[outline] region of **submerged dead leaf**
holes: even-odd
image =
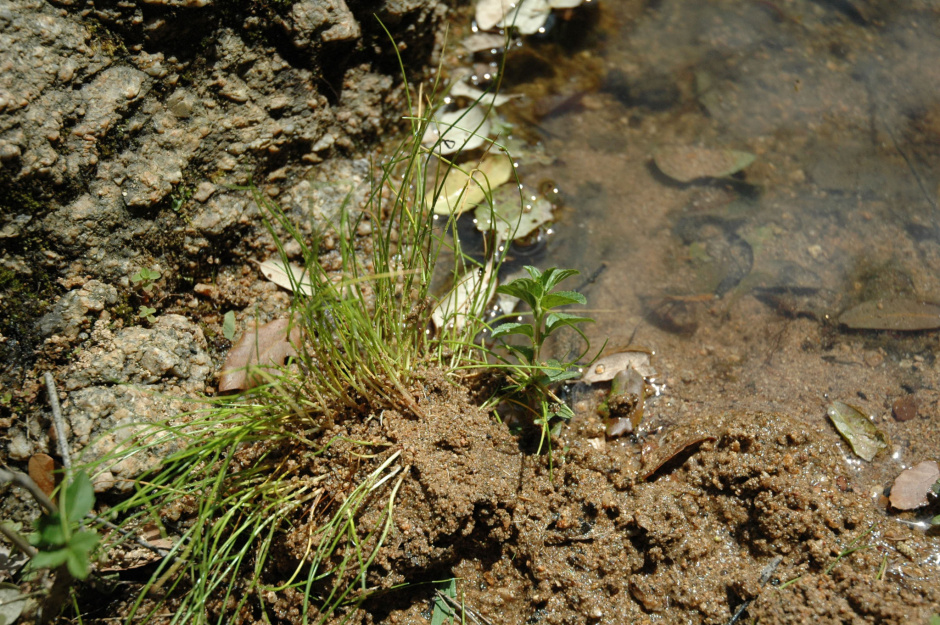
[[[888,437],[876,427],[865,414],[857,408],[839,401],[834,401],[828,408],[827,413],[837,430],[849,444],[855,454],[869,462],[881,451],[888,447]]]
[[[717,178],[729,176],[749,166],[755,159],[755,155],[742,151],[722,149],[714,149],[690,146],[674,146],[661,148],[654,153],[654,162],[661,172],[667,176],[679,182],[686,183],[702,178]]]
[[[38,453],[30,457],[28,464],[28,475],[47,496],[51,496],[55,488],[54,467],[54,461],[52,457],[43,453]]]
[[[435,201],[435,190],[428,191],[426,202],[433,205],[433,213],[440,215],[458,215],[482,202],[499,187],[511,179],[513,174],[513,163],[507,154],[488,154],[475,168],[469,170],[470,164],[464,165],[469,171],[454,166],[447,172],[445,180]]]
[[[940,468],[935,461],[924,461],[915,466],[902,471],[895,480],[890,493],[890,502],[893,507],[900,510],[911,510],[927,505],[928,501],[927,494],[940,477]]]
[[[909,331],[930,330],[940,328],[940,306],[933,304],[905,298],[886,300],[871,300],[858,305],[844,312],[839,318],[839,322],[851,329]]]
[[[291,327],[290,320],[281,318],[260,326],[256,324],[243,334],[240,340],[230,351],[223,366],[218,389],[220,393],[249,389],[264,381],[262,376],[252,375],[252,368],[281,367],[288,357],[297,354],[295,347],[299,344],[301,336],[301,328],[295,325]]]
[[[519,189],[514,186],[503,186],[492,195],[492,207],[487,203],[479,204],[474,213],[477,229],[482,232],[494,230],[499,241],[505,241],[524,238],[552,219],[552,205],[547,199],[529,194],[520,195]]]

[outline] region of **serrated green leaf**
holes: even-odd
[[[828,408],[827,413],[836,428],[849,444],[855,454],[869,462],[880,452],[889,446],[887,436],[876,427],[859,409],[839,401],[834,401]]]
[[[41,516],[35,521],[34,526],[36,530],[29,538],[31,544],[38,547],[45,546],[51,546],[58,547],[65,544],[65,536],[62,521],[59,512]]]
[[[544,293],[550,293],[555,287],[555,286],[567,278],[580,273],[579,271],[572,269],[564,269],[550,268],[543,273],[539,280],[544,290]]]
[[[30,565],[32,569],[54,569],[66,562],[68,557],[68,549],[65,548],[48,551],[41,551],[31,558]]]
[[[572,291],[558,291],[560,292],[550,293],[543,297],[541,305],[544,311],[553,308],[573,304],[586,304],[586,299],[582,294]]]
[[[502,324],[493,330],[492,338],[498,338],[503,336],[520,334],[532,338],[534,334],[534,330],[531,324],[511,322],[507,322]]]
[[[520,356],[528,363],[532,363],[534,356],[534,352],[533,348],[527,346],[523,346],[507,345],[508,349],[512,352]]]
[[[91,480],[85,472],[81,471],[74,474],[73,480],[66,490],[65,499],[62,506],[67,515],[67,520],[71,523],[77,523],[83,519],[91,510],[95,501],[94,490]]]
[[[530,307],[535,308],[538,302],[540,295],[541,288],[536,281],[525,278],[519,278],[510,283],[497,287],[496,293],[510,295],[516,297],[526,302]]]
[[[69,570],[73,577],[80,579],[85,579],[89,573],[91,560],[90,555],[99,542],[99,538],[97,534],[89,531],[80,531],[72,536],[67,548],[68,552],[68,557],[66,561]]]
[[[235,335],[236,329],[236,320],[234,311],[229,311],[224,314],[223,320],[222,331],[223,335],[227,340],[232,341]]]
[[[569,326],[573,327],[577,324],[582,323],[593,323],[593,319],[569,313],[563,313],[559,312],[549,314],[546,319],[545,325],[546,329],[546,334],[550,334],[562,327]]]

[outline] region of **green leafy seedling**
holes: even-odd
[[[140,269],[138,272],[131,277],[131,282],[140,287],[144,292],[149,293],[153,290],[156,281],[160,278],[161,274],[157,271],[145,267]]]
[[[35,523],[35,531],[30,537],[30,543],[40,551],[31,559],[31,567],[35,569],[53,569],[65,564],[70,574],[76,579],[83,580],[89,576],[92,554],[100,539],[96,532],[80,528],[81,521],[93,508],[95,500],[93,487],[90,479],[86,473],[80,471],[74,477],[71,483],[61,491],[58,511],[50,514],[43,514]]]
[[[586,303],[585,297],[576,291],[555,291],[556,287],[564,280],[579,273],[575,270],[551,268],[543,272],[532,266],[526,266],[525,271],[530,275],[497,288],[497,292],[517,297],[526,303],[532,310],[533,323],[513,322],[502,323],[493,330],[493,338],[502,339],[506,348],[517,360],[508,364],[510,384],[507,388],[509,400],[525,406],[533,416],[533,423],[541,428],[541,437],[538,452],[550,441],[553,425],[570,419],[573,415],[571,409],[555,395],[552,389],[560,383],[581,376],[574,366],[590,349],[590,343],[578,324],[593,322],[591,318],[554,310],[563,306]],[[563,327],[572,327],[588,345],[576,359],[565,362],[554,359],[542,360],[541,354],[546,338]],[[504,336],[521,335],[527,344],[519,345],[505,342]]]
[[[139,309],[138,316],[140,318],[152,322],[154,314],[157,312],[155,308],[152,308],[145,305],[141,305]]]

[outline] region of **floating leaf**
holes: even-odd
[[[513,162],[506,154],[489,154],[476,167],[468,172],[456,166],[449,169],[437,199],[433,206],[433,213],[441,215],[458,215],[484,201],[489,194],[512,178],[513,174]],[[426,203],[431,204],[434,200],[434,189],[426,195]]]
[[[435,145],[434,150],[440,154],[446,155],[461,151],[472,150],[483,145],[490,131],[490,122],[486,119],[487,111],[485,107],[479,106],[472,107],[445,113],[438,112],[431,121],[422,139],[423,145]]]
[[[449,95],[455,97],[465,97],[474,101],[477,106],[487,109],[500,106],[508,102],[513,98],[518,96],[498,94],[494,91],[484,91],[468,84],[465,79],[461,79],[454,82],[450,88]]]
[[[487,203],[480,204],[475,211],[477,229],[483,232],[494,230],[499,240],[504,241],[526,237],[552,218],[552,205],[547,199],[525,193],[521,197],[518,188],[510,185],[499,189],[492,195],[492,207]]]
[[[285,265],[282,261],[271,259],[263,262],[259,264],[259,268],[264,277],[285,289],[292,291],[296,289],[304,295],[311,296],[314,291],[314,285],[308,281],[303,281],[306,277],[306,269],[298,265],[291,263]]]
[[[222,393],[251,388],[264,380],[260,376],[250,375],[250,368],[255,367],[281,367],[287,358],[296,354],[295,346],[299,344],[301,336],[300,326],[291,326],[289,320],[281,318],[258,327],[257,323],[251,330],[244,333],[239,341],[230,351],[222,368],[218,391]]]
[[[601,358],[594,362],[589,369],[583,373],[581,381],[588,384],[612,380],[620,372],[632,367],[642,376],[648,378],[655,376],[657,371],[651,366],[651,353],[640,350],[632,350],[609,355]]]
[[[726,177],[744,169],[755,160],[755,155],[747,152],[732,150],[706,148],[690,146],[675,146],[658,149],[654,155],[654,161],[659,170],[667,176],[679,182],[687,183],[700,178],[717,177]]]
[[[52,457],[43,453],[39,453],[30,457],[28,464],[28,475],[47,496],[51,496],[55,488],[54,467],[54,461]]]
[[[871,461],[877,454],[888,446],[887,436],[882,432],[857,408],[839,401],[835,401],[829,406],[827,413],[836,428],[849,444],[855,454],[867,461]]]
[[[928,501],[927,495],[940,477],[940,468],[936,462],[930,461],[924,461],[915,466],[902,471],[895,480],[890,493],[890,501],[892,506],[900,510],[911,510],[927,505]]]
[[[844,312],[839,318],[839,322],[851,329],[909,331],[928,330],[940,328],[940,306],[904,298],[885,300],[871,300],[858,305]]]

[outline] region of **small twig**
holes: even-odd
[[[47,513],[52,514],[57,511],[57,507],[27,474],[7,468],[0,468],[0,483],[11,483],[27,490],[33,498]]]
[[[478,625],[493,625],[492,622],[470,608],[462,604],[455,599],[438,590],[435,591],[436,596],[447,604],[455,613],[462,613],[470,617],[471,620]]]
[[[769,581],[776,569],[783,560],[783,556],[777,556],[762,570],[759,582],[762,587]],[[753,602],[754,598],[750,598],[741,604],[729,621],[727,625],[734,625],[742,616],[751,603]]]
[[[95,523],[101,524],[111,530],[119,533],[126,537],[130,537],[139,545],[151,551],[161,557],[167,557],[172,549],[158,547],[150,543],[129,530],[123,528],[97,515],[91,515],[91,520]]]
[[[38,551],[29,544],[23,536],[16,531],[9,527],[4,523],[0,523],[0,533],[14,544],[14,546],[30,558],[34,557]]]
[[[53,376],[50,372],[46,372],[44,375],[49,402],[52,409],[53,421],[55,426],[58,450],[65,470],[65,479],[67,484],[71,483],[71,470],[72,468],[70,454],[66,433],[65,422],[62,416],[61,409],[58,398],[58,394]]]

